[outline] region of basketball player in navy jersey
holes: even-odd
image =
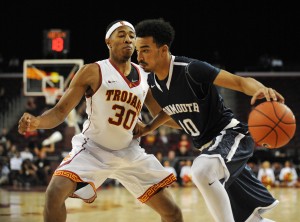
[[[136,37],[134,27],[128,21],[117,21],[110,24],[107,29],[105,39],[110,54],[109,58],[83,66],[76,74],[65,93],[56,105],[41,115],[36,117],[26,113],[20,118],[18,131],[22,134],[28,131],[53,128],[62,123],[71,111],[77,106],[84,94],[86,98],[86,110],[88,118],[84,123],[82,132],[72,138],[72,151],[64,159],[55,171],[46,191],[46,196],[44,212],[44,222],[60,222],[67,220],[65,201],[68,197],[80,198],[89,203],[93,202],[97,196],[96,190],[104,183],[107,178],[117,179],[135,198],[151,207],[161,216],[161,220],[165,222],[183,222],[181,211],[166,188],[176,180],[175,175],[167,171],[153,155],[146,154],[144,149],[139,146],[139,140],[133,138],[133,131],[139,117],[144,102],[155,116],[161,109],[155,100],[148,94],[147,73],[136,64],[131,62],[131,57],[134,51]]]
[[[270,221],[261,217],[261,214],[277,205],[278,202],[255,177],[246,163],[253,154],[254,142],[248,131],[247,124],[243,123],[236,119],[231,109],[225,106],[223,100],[216,87],[219,86],[242,92],[252,97],[250,104],[254,104],[257,99],[276,100],[283,103],[285,98],[273,89],[265,86],[252,78],[245,78],[237,76],[199,60],[185,57],[172,55],[170,49],[175,33],[173,27],[167,22],[162,19],[150,19],[142,21],[135,26],[137,37],[136,45],[137,59],[140,65],[146,72],[151,72],[147,80],[153,95],[163,110],[146,126],[137,126],[135,137],[143,136],[159,127],[171,118],[176,121],[187,134],[191,135],[195,147],[200,149],[201,153],[194,161],[192,167],[192,177],[194,182],[203,196],[210,212],[215,220],[219,222]]]

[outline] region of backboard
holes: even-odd
[[[23,65],[23,72],[24,94],[26,96],[45,96],[45,88],[55,88],[59,89],[59,97],[63,94],[67,88],[74,75],[78,70],[85,62],[81,59],[46,59],[44,60],[24,60]]]

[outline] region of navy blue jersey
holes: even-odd
[[[188,134],[192,136],[194,145],[197,149],[198,148],[215,138],[230,122],[234,116],[232,111],[224,105],[223,99],[219,93],[217,87],[212,83],[220,71],[219,69],[205,62],[185,57],[173,56],[170,66],[169,76],[163,81],[158,80],[154,73],[149,73],[148,82],[154,97],[166,113],[172,117],[184,130]]]

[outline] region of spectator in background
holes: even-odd
[[[23,151],[20,152],[21,157],[23,160],[28,159],[31,161],[33,161],[34,157],[33,153],[31,152],[29,147],[27,146],[26,146]]]
[[[29,112],[33,113],[38,114],[39,112],[37,108],[36,99],[36,97],[27,97],[27,101],[25,105],[25,108],[27,112]]]
[[[158,159],[160,163],[163,163],[163,155],[161,151],[157,151],[155,155],[157,159]]]
[[[178,143],[178,147],[182,147],[183,146],[187,148],[187,150],[190,150],[191,148],[191,143],[189,139],[187,134],[183,133],[182,135],[181,133],[180,139]]]
[[[273,162],[272,164],[272,168],[274,172],[275,178],[275,186],[279,186],[280,184],[280,177],[279,179],[280,172],[282,168],[282,164],[279,162]]]
[[[185,162],[184,161],[181,157],[177,157],[176,154],[175,150],[169,150],[168,154],[166,158],[166,161],[167,159],[171,167],[173,167],[175,169],[177,177],[177,184],[181,186],[182,185],[182,181],[180,175],[179,177],[181,169]]]
[[[37,174],[37,168],[32,162],[30,159],[25,159],[22,163],[20,172],[19,177],[18,179],[21,184],[21,186],[28,188],[31,186],[37,185],[38,181]]]
[[[180,173],[180,177],[182,182],[182,186],[184,186],[184,187],[192,185],[193,181],[192,183],[192,170],[191,172],[192,161],[190,159],[186,159],[188,160],[184,161],[184,164],[181,169]]]
[[[66,126],[63,131],[63,135],[64,141],[63,143],[64,151],[62,151],[62,155],[65,156],[66,156],[68,152],[72,147],[72,146],[71,142],[74,135],[79,134],[81,130],[79,124],[79,122],[81,118],[78,114],[75,107],[74,107],[65,120]]]
[[[14,188],[17,188],[18,185],[20,185],[19,180],[20,173],[22,169],[22,164],[23,160],[20,155],[20,153],[17,149],[14,153],[14,154],[10,159],[10,173],[9,178],[10,176],[10,182],[13,184]]]
[[[271,71],[282,71],[282,70],[284,66],[283,60],[277,56],[275,54],[273,57],[272,55],[271,62]]]
[[[288,187],[292,187],[297,185],[298,180],[298,176],[295,168],[294,167],[292,162],[290,161],[286,161],[283,168],[281,170],[279,176],[279,178],[281,182],[281,186]]]
[[[6,145],[7,155],[10,160],[15,154],[18,150],[17,146],[10,141],[12,140],[8,140],[6,141]]]
[[[163,126],[158,129],[158,133],[157,138],[156,145],[165,157],[165,154],[166,156],[169,149],[170,151],[170,148],[172,141],[170,141],[169,135],[167,131],[168,128],[164,126]]]
[[[53,153],[55,150],[55,143],[52,143],[46,146],[43,146],[42,143],[36,143],[34,147],[34,152],[36,156],[39,156],[41,152],[42,153]]]
[[[38,157],[34,162],[34,163],[37,168],[37,176],[38,180],[41,185],[48,185],[49,180],[52,173],[51,169],[51,165],[50,160],[47,159],[47,152],[39,152],[37,156]]]
[[[37,107],[35,99],[35,97],[27,97],[27,101],[25,105],[25,107],[26,111],[31,112],[35,111]]]
[[[268,161],[264,161],[259,169],[258,174],[258,179],[262,182],[265,187],[269,188],[273,186],[274,186],[275,182],[275,175],[273,169],[271,167],[271,163]]]
[[[184,146],[178,147],[179,148],[175,151],[176,153],[177,161],[174,167],[179,175],[180,175],[181,171],[182,171],[182,167],[185,166],[185,161],[192,156],[189,152],[186,146],[182,145]],[[184,183],[181,176],[179,176],[178,178],[178,182],[181,186]]]
[[[176,151],[176,156],[182,159],[186,159],[186,157],[191,157],[192,155],[190,151],[190,150],[184,145],[181,146],[180,145]]]
[[[170,166],[175,167],[176,161],[177,163],[176,152],[173,150],[169,150],[166,158],[169,162],[170,164]]]
[[[79,119],[76,109],[74,108],[68,115],[66,119],[65,120],[65,121],[67,125],[67,127],[74,128],[74,134],[73,136],[80,133],[81,131],[81,130],[78,123],[78,119]]]
[[[0,160],[0,186],[4,185],[9,183],[9,175],[10,171],[9,167]]]

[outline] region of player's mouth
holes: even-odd
[[[147,63],[143,62],[139,62],[140,67],[144,69],[147,65]]]
[[[133,47],[129,46],[124,47],[123,49],[132,51],[133,49]]]

